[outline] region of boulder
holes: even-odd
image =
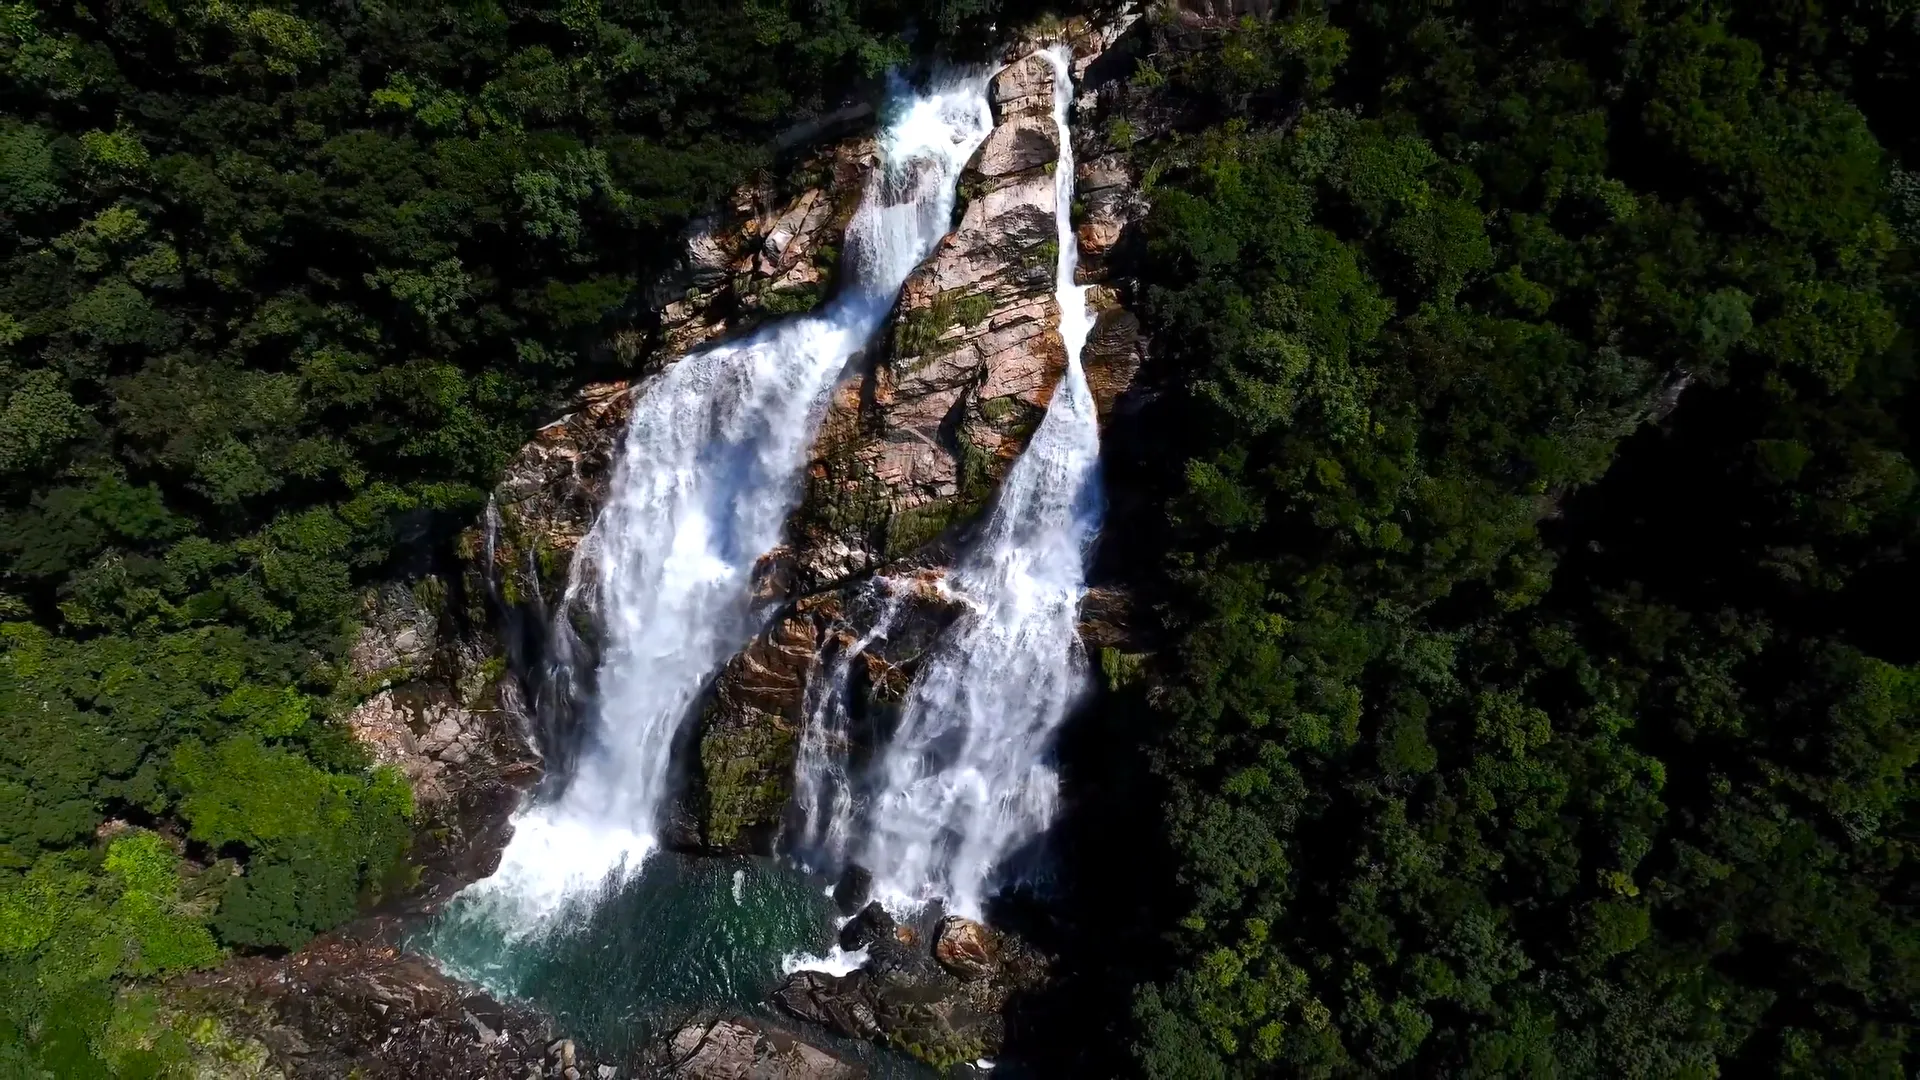
[[[818,632],[814,619],[797,612],[776,620],[722,668],[701,719],[696,803],[702,846],[712,851],[768,853],[792,790],[794,757],[804,710],[806,683],[816,649]]]
[[[997,972],[1000,948],[998,935],[981,923],[958,916],[947,916],[938,924],[934,944],[934,956],[945,969],[963,979],[988,979]]]
[[[745,1020],[719,1020],[709,1024],[688,1025],[674,1034],[669,1042],[672,1058],[665,1075],[686,1080],[859,1080],[867,1075],[866,1069],[785,1033]]]
[[[834,887],[833,900],[837,910],[843,915],[854,915],[868,902],[872,879],[871,872],[864,867],[851,863],[844,867]]]
[[[885,1033],[876,1014],[876,1002],[872,994],[872,977],[862,970],[840,976],[818,971],[800,971],[793,974],[773,993],[774,1001],[781,1008],[801,1019],[818,1024],[837,1034],[853,1038],[882,1039]]]

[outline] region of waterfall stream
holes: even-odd
[[[1061,151],[1054,171],[1058,241],[1056,292],[1068,367],[1031,442],[1007,476],[982,534],[949,577],[946,586],[964,610],[933,649],[906,697],[899,727],[880,758],[859,861],[872,871],[875,898],[903,911],[939,898],[951,912],[978,917],[1003,861],[1052,822],[1057,805],[1057,779],[1048,759],[1054,737],[1085,682],[1086,660],[1077,629],[1078,606],[1085,591],[1084,564],[1101,519],[1096,411],[1079,359],[1092,323],[1084,287],[1075,283],[1079,252],[1071,218],[1074,172],[1068,113],[1072,98],[1071,53],[1063,45],[1045,53],[1054,68],[1054,111]]]
[[[880,327],[906,277],[948,231],[960,171],[992,127],[982,76],[946,80],[921,93],[897,84],[879,139],[882,159],[846,232],[842,290],[824,308],[682,359],[639,387],[607,503],[577,553],[567,593],[557,606],[555,639],[571,643],[573,608],[587,603],[598,631],[597,674],[583,707],[585,738],[564,791],[519,813],[497,873],[463,891],[447,918],[486,922],[509,939],[544,927],[575,897],[591,898],[636,870],[654,848],[674,742],[705,681],[755,630],[749,583],[755,562],[776,544],[799,495],[799,473],[831,385]],[[558,672],[564,686],[583,685],[576,672]]]

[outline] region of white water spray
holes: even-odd
[[[846,234],[842,292],[823,309],[679,360],[639,389],[608,502],[576,555],[573,577],[555,620],[557,640],[572,642],[569,607],[588,602],[600,628],[597,684],[576,771],[559,799],[522,811],[496,874],[464,890],[459,916],[485,918],[513,935],[541,929],[569,902],[637,869],[654,847],[674,740],[706,679],[755,629],[749,583],[755,561],[775,545],[798,496],[799,471],[832,383],[878,330],[906,277],[948,230],[959,172],[992,127],[982,76],[946,81],[921,94],[898,87],[880,138],[882,161]]]
[[[933,650],[905,702],[901,724],[881,760],[861,862],[873,872],[874,897],[902,912],[939,897],[952,912],[978,917],[1001,861],[1046,828],[1055,815],[1059,782],[1048,761],[1052,741],[1086,678],[1086,660],[1077,632],[1077,611],[1085,591],[1084,562],[1100,521],[1097,412],[1079,360],[1092,322],[1083,287],[1074,284],[1079,254],[1071,220],[1073,165],[1068,114],[1072,94],[1069,51],[1059,46],[1045,54],[1055,69],[1055,117],[1062,149],[1056,166],[1057,294],[1068,367],[1028,448],[1009,472],[979,543],[956,567],[948,586],[965,610]]]
[[[870,587],[885,591],[885,599],[869,631],[842,650],[824,673],[808,680],[806,708],[807,718],[796,760],[795,802],[802,829],[794,844],[803,861],[818,868],[836,866],[845,860],[854,825],[856,796],[849,770],[852,718],[848,706],[848,693],[853,663],[878,641],[886,639],[902,609],[902,599],[893,582],[877,576]]]

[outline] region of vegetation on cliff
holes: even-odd
[[[0,1072],[147,1076],[186,1052],[176,1041],[115,1037],[133,1005],[114,983],[212,964],[229,948],[289,948],[348,917],[398,874],[411,808],[404,781],[369,764],[336,720],[353,692],[341,665],[364,584],[472,519],[508,455],[586,378],[634,359],[606,342],[618,328],[645,332],[646,287],[667,268],[684,221],[772,159],[776,135],[908,56],[908,37],[977,36],[1001,12],[994,0],[754,0],[726,13],[684,0],[566,0],[445,4],[156,0],[145,4],[0,1],[0,765]]]
[[[1171,113],[1175,128],[1136,147],[1154,205],[1140,271],[1167,397],[1155,420],[1159,531],[1122,540],[1152,571],[1173,642],[1153,692],[1132,702],[1161,728],[1152,769],[1165,791],[1164,964],[1151,948],[1132,953],[1134,1063],[1153,1077],[1383,1074],[1505,1076],[1909,1075],[1919,1064],[1920,927],[1914,907],[1920,653],[1899,623],[1915,593],[1914,332],[1920,325],[1920,145],[1912,107],[1920,61],[1920,10],[1911,3],[1452,3],[1318,5],[1200,33],[1165,27],[1137,71],[1128,136]]]

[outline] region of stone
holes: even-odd
[[[263,1046],[263,1069],[243,1071],[245,1076],[517,1077],[545,1075],[543,1049],[553,1038],[550,1021],[525,1006],[494,1000],[440,971],[432,961],[377,941],[325,934],[294,953],[278,956],[237,956],[215,969],[191,973],[157,990],[164,1018],[173,994],[180,991],[192,1017],[219,1017],[222,1041]]]
[[[841,927],[837,941],[844,951],[853,951],[866,948],[876,942],[895,938],[897,923],[878,901],[871,901]]]
[[[697,813],[702,847],[712,851],[769,854],[792,789],[793,766],[804,709],[807,680],[816,648],[817,631],[813,620],[802,613],[776,620],[724,666],[701,718]]]
[[[1059,160],[1058,129],[1051,116],[1021,116],[995,127],[977,153],[973,168],[981,176],[997,179],[1041,167]]]
[[[868,901],[872,879],[871,872],[864,867],[851,863],[844,867],[834,887],[833,900],[837,910],[843,915],[851,916],[858,912]]]
[[[870,977],[862,970],[840,976],[816,971],[800,971],[791,975],[773,994],[774,1004],[798,1018],[818,1024],[845,1037],[876,1039],[884,1034],[873,1002],[868,995]]]
[[[1009,64],[994,76],[989,87],[989,99],[997,120],[1020,114],[1052,115],[1055,73],[1051,62],[1043,56],[1030,53],[1024,57]]]
[[[997,973],[1000,947],[997,935],[987,927],[975,921],[957,916],[949,916],[942,919],[935,934],[934,956],[942,966],[962,979],[985,979]]]
[[[974,519],[1033,433],[1067,364],[1053,279],[1058,249],[1055,178],[1041,166],[1059,157],[1051,113],[1051,74],[1040,81],[1041,97],[1032,97],[1023,75],[1003,73],[996,81],[996,127],[960,183],[968,198],[956,230],[903,285],[883,351],[832,395],[808,465],[806,495],[790,529],[798,582],[809,590],[826,589],[911,554],[950,529]]]
[[[672,1059],[665,1074],[683,1080],[862,1080],[867,1074],[865,1069],[804,1041],[746,1020],[720,1020],[707,1025],[691,1025],[676,1032],[668,1043]]]
[[[489,1044],[495,1041],[499,1036],[494,1030],[482,1021],[471,1012],[464,1012],[464,1019],[482,1044]]]

